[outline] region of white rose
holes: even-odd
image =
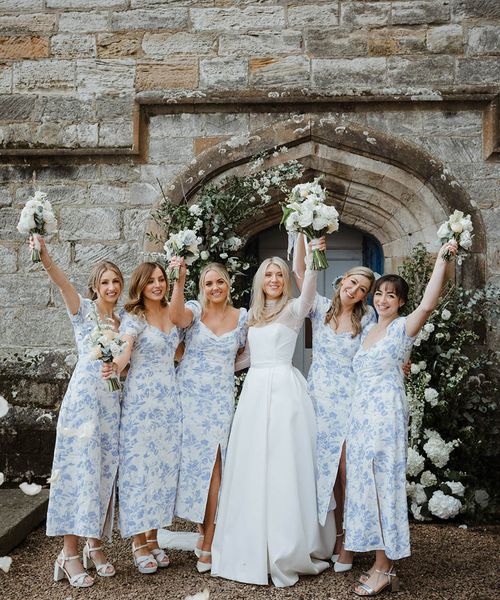
[[[224,252],[219,254],[220,258],[224,260],[228,258],[228,254]]]
[[[473,231],[473,226],[471,220],[470,215],[466,215],[461,221],[462,226],[464,231],[471,232]]]
[[[200,255],[201,259],[205,261],[208,260],[209,256],[209,252],[205,250],[203,250]]]
[[[421,476],[420,481],[422,486],[427,487],[434,486],[437,482],[437,477],[430,471],[424,471]]]
[[[451,317],[452,316],[450,311],[446,309],[442,309],[444,310],[441,313],[441,318],[445,321],[449,320]]]
[[[313,220],[313,211],[311,210],[307,210],[298,214],[298,224],[302,227],[307,227],[312,224]]]
[[[467,250],[471,249],[472,243],[472,237],[469,231],[464,231],[460,236],[459,245],[463,248]]]
[[[455,233],[462,233],[463,229],[463,226],[461,222],[454,222],[450,224],[450,226],[451,230]]]
[[[437,236],[439,239],[448,238],[450,234],[450,230],[447,222],[444,222],[439,228],[437,232]]]
[[[439,395],[437,391],[433,388],[430,387],[425,389],[424,394],[425,400],[432,406],[436,406],[438,403],[438,399]]]
[[[464,496],[465,488],[461,482],[449,481],[445,482],[445,483],[451,490],[453,494],[459,496],[463,497]]]
[[[428,508],[432,514],[442,519],[447,519],[455,517],[459,513],[462,506],[460,500],[449,495],[445,495],[441,490],[436,490],[428,503]]]
[[[424,330],[429,333],[431,333],[434,331],[435,327],[432,323],[428,323],[424,325]]]
[[[202,211],[201,207],[197,204],[194,204],[190,206],[188,210],[190,214],[197,216],[200,216],[202,212]]]
[[[423,360],[419,362],[418,365],[421,370],[425,370],[427,366],[426,361]]]
[[[413,363],[412,362],[410,369],[411,373],[413,374],[417,374],[420,372],[420,368],[419,364]]]

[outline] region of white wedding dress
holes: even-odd
[[[268,584],[268,575],[277,587],[293,586],[300,574],[317,574],[328,567],[328,559],[332,554],[335,538],[335,526],[332,511],[324,527],[319,526],[317,512],[315,463],[316,457],[316,419],[304,377],[291,363],[299,329],[314,300],[316,272],[306,272],[301,296],[291,301],[274,321],[264,326],[249,328],[248,339],[250,365],[235,415],[230,436],[220,498],[215,536],[212,547],[212,575],[251,584]]]

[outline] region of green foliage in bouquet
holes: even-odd
[[[498,390],[495,378],[496,354],[486,347],[484,339],[487,328],[491,329],[497,324],[500,312],[498,287],[488,286],[483,289],[468,290],[458,285],[448,284],[437,307],[418,336],[411,355],[412,367],[406,385],[410,417],[407,493],[410,512],[418,520],[437,519],[450,519],[461,513],[469,516],[484,517],[494,510],[495,488],[494,467],[499,451],[497,443],[498,422],[495,418]],[[432,260],[423,245],[419,243],[405,262],[400,273],[409,283],[411,291],[405,311],[411,312],[419,303],[432,269]]]
[[[263,153],[255,157],[250,165],[250,175],[227,177],[203,187],[197,195],[194,203],[190,204],[185,200],[176,205],[166,195],[153,217],[163,232],[158,236],[150,235],[156,242],[164,242],[170,234],[185,230],[193,230],[202,240],[199,259],[189,266],[185,294],[187,299],[197,298],[199,273],[208,262],[219,262],[225,265],[231,277],[232,285],[232,298],[237,301],[250,290],[251,284],[248,274],[255,260],[252,256],[245,256],[244,248],[247,240],[238,237],[238,231],[243,224],[261,213],[271,201],[274,194],[285,195],[289,193],[290,182],[296,181],[303,174],[303,166],[295,160],[272,166],[272,159],[287,151],[286,146]],[[165,254],[150,255],[151,259],[165,262]]]

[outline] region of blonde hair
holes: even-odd
[[[167,306],[168,285],[168,281],[166,273],[164,269],[160,264],[152,262],[145,262],[136,267],[132,273],[128,293],[128,300],[124,307],[126,311],[137,316],[144,317],[145,313],[145,309],[143,292],[148,282],[156,268],[160,269],[167,283],[166,295],[161,299],[161,306]]]
[[[87,297],[94,301],[97,297],[96,291],[103,275],[107,270],[114,272],[120,280],[121,289],[123,290],[124,284],[124,278],[118,266],[112,262],[104,260],[99,262],[93,267],[89,276]]]
[[[346,272],[342,278],[335,287],[330,306],[325,316],[324,325],[328,324],[332,319],[335,325],[335,330],[338,324],[337,318],[341,310],[341,302],[340,293],[342,282],[345,278],[353,276],[362,276],[368,279],[370,283],[369,288],[364,298],[356,303],[353,308],[351,315],[351,320],[353,331],[352,337],[356,336],[360,333],[362,328],[361,324],[362,318],[367,314],[367,298],[368,294],[373,287],[375,282],[375,276],[372,270],[366,267],[359,266],[352,268]]]
[[[291,294],[291,282],[290,271],[285,261],[278,257],[272,257],[264,260],[259,267],[253,279],[251,304],[250,305],[250,317],[248,322],[248,326],[267,324],[273,320],[283,309],[292,297]],[[275,305],[266,308],[266,297],[263,289],[264,285],[265,274],[270,265],[275,265],[280,268],[283,276],[283,291],[282,295]]]
[[[224,281],[227,285],[228,289],[226,301],[226,305],[232,305],[231,290],[231,282],[229,274],[224,265],[220,263],[213,262],[206,265],[202,270],[199,277],[199,289],[198,300],[204,312],[208,305],[208,300],[205,291],[204,284],[204,280],[207,273],[212,270],[216,272]]]

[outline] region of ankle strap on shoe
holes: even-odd
[[[132,545],[132,551],[135,552],[140,549],[146,548],[148,547],[147,544],[144,544],[136,547],[133,543]]]
[[[151,539],[147,539],[146,537],[146,542],[147,544],[152,543],[157,543],[157,538]]]
[[[59,556],[63,561],[63,565],[64,563],[65,562],[71,560],[79,559],[79,557],[78,555],[74,556],[67,556],[63,553],[65,552],[61,552]]]
[[[390,578],[391,577],[396,577],[396,573],[392,572],[393,568],[394,567],[391,567],[388,572],[386,572],[376,569],[374,570],[378,573],[386,576]]]
[[[336,537],[340,537],[344,535],[345,531],[344,528],[341,532],[336,534]]]
[[[96,551],[98,551],[102,550],[102,546],[91,547],[88,541],[86,545],[89,553]]]

